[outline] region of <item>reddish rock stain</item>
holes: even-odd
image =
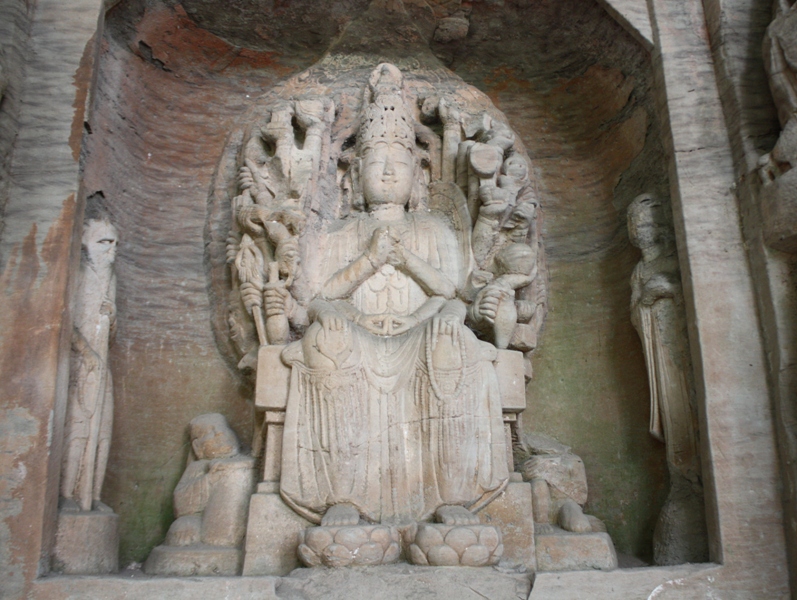
[[[8,490],[10,497],[22,503],[20,511],[5,518],[4,523],[10,533],[9,548],[13,559],[10,566],[23,572],[24,582],[33,581],[48,518],[44,518],[46,498],[44,482],[51,478],[57,482],[57,473],[48,473],[50,413],[54,409],[55,387],[64,318],[67,309],[67,286],[70,267],[73,228],[76,204],[73,193],[63,203],[60,215],[49,229],[39,249],[36,243],[38,226],[34,223],[25,239],[11,251],[11,258],[0,276],[0,290],[3,296],[3,309],[0,313],[0,329],[2,344],[12,346],[0,354],[0,381],[2,385],[0,396],[0,411],[24,410],[35,420],[36,436],[13,430],[12,436],[20,436],[19,445],[13,440],[4,440],[7,446],[21,450],[5,463],[22,476],[13,489]],[[11,576],[10,570],[0,577]]]

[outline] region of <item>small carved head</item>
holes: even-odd
[[[192,448],[197,459],[228,458],[236,455],[241,451],[237,437],[228,424],[224,416],[218,413],[211,413],[195,417],[189,425]]]
[[[628,227],[629,239],[634,246],[641,249],[649,248],[665,243],[668,229],[665,208],[662,201],[649,194],[642,194],[633,200],[628,208]]]
[[[111,266],[115,260],[118,241],[117,229],[108,221],[104,219],[90,219],[85,223],[82,238],[82,250],[84,258],[96,269]]]
[[[524,182],[528,177],[528,166],[526,160],[519,154],[513,153],[504,161],[501,169],[503,174],[518,182]]]

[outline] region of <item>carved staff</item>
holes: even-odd
[[[242,296],[246,307],[254,319],[260,345],[267,345],[266,331],[262,309],[264,282],[264,272],[265,262],[262,252],[248,234],[244,234],[241,241],[241,247],[235,260],[235,264],[241,283]]]

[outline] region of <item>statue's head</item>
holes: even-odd
[[[667,230],[666,223],[666,216],[663,204],[660,200],[649,194],[642,194],[633,200],[628,208],[628,227],[629,239],[634,246],[641,249],[649,248],[665,243]]]
[[[99,269],[112,265],[115,260],[118,241],[118,235],[115,227],[107,219],[90,219],[85,223],[82,238],[82,250],[84,254],[84,258],[89,261],[94,268]]]
[[[218,413],[212,413],[196,417],[190,422],[189,426],[192,448],[197,459],[228,458],[236,455],[241,451],[237,437],[228,424],[224,416]]]
[[[513,153],[502,163],[502,173],[518,182],[522,182],[528,178],[528,166],[526,160],[519,154]]]
[[[412,195],[416,177],[417,160],[416,139],[413,117],[405,101],[402,89],[403,76],[396,66],[381,63],[372,73],[365,96],[365,104],[357,144],[360,161],[360,184],[366,205],[370,208],[386,204],[407,205]]]

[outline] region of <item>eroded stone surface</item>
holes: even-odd
[[[512,480],[503,493],[480,512],[479,516],[482,523],[494,525],[501,533],[504,550],[502,560],[512,565],[520,565],[532,571],[536,571],[536,556],[534,546],[534,516],[533,512],[531,487],[529,483]]]

